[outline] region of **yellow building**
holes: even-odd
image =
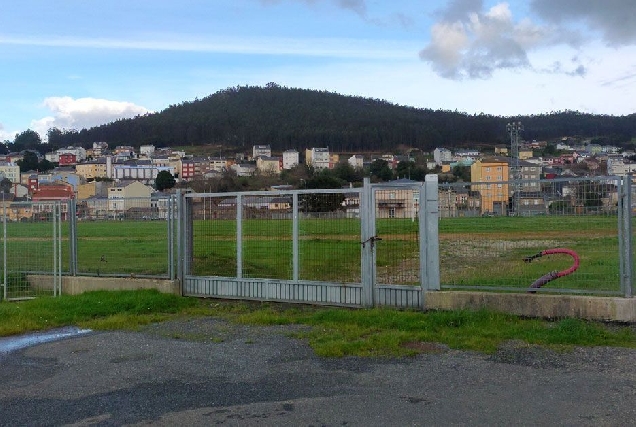
[[[106,162],[87,162],[77,164],[75,168],[76,174],[83,177],[88,181],[93,180],[97,178],[107,178],[107,166]]]
[[[482,213],[493,213],[505,215],[508,203],[509,195],[509,157],[492,156],[478,160],[471,166],[471,191],[479,191],[481,198],[481,209]]]
[[[264,174],[269,175],[276,175],[281,173],[282,167],[282,159],[277,157],[267,157],[259,156],[256,162],[256,166],[257,170]]]
[[[21,183],[20,174],[20,170],[19,166],[14,163],[8,162],[0,162],[0,174],[4,175],[4,177],[8,179],[13,183]]]
[[[519,150],[519,159],[522,160],[526,160],[532,158],[534,155],[534,153],[532,149],[527,148],[523,148]]]
[[[77,192],[77,200],[85,200],[92,197],[107,197],[108,193],[108,188],[114,186],[112,182],[97,181],[93,181],[85,184],[79,184]]]

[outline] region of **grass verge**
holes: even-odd
[[[469,350],[492,353],[506,340],[521,340],[531,344],[567,349],[572,346],[597,346],[636,347],[636,336],[629,326],[617,326],[575,319],[552,321],[532,319],[488,311],[446,311],[432,312],[400,311],[388,309],[351,309],[187,298],[164,294],[154,291],[119,291],[115,292],[91,292],[76,296],[46,297],[15,303],[0,302],[0,336],[4,336],[71,325],[100,330],[126,329],[135,330],[146,324],[187,317],[217,316],[232,322],[254,325],[275,325],[298,324],[309,326],[304,332],[293,333],[295,337],[307,340],[317,354],[326,357],[361,356],[405,356],[417,354],[424,348],[436,348],[422,344],[439,343],[453,349]]]

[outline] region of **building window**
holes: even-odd
[[[490,167],[486,167],[486,172],[490,172],[491,168]]]
[[[395,208],[390,208],[388,212],[389,218],[395,218]]]

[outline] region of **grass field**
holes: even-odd
[[[318,307],[187,298],[150,291],[118,291],[114,292],[92,292],[76,296],[48,297],[16,303],[0,302],[0,337],[70,325],[97,330],[140,330],[147,324],[171,320],[185,320],[195,317],[213,316],[222,318],[234,323],[257,325],[307,325],[307,330],[293,333],[295,337],[306,340],[318,355],[328,357],[357,356],[381,356],[388,357],[413,355],[423,351],[436,351],[438,343],[452,348],[492,353],[506,340],[519,340],[529,344],[548,346],[564,352],[574,346],[609,346],[636,347],[636,336],[629,326],[609,325],[574,319],[548,321],[536,319],[523,319],[516,316],[486,311],[472,312],[465,311],[431,312],[398,311],[387,309],[354,310],[350,309]],[[219,340],[216,336],[171,336],[175,338],[206,342],[213,346]]]
[[[526,288],[536,279],[550,271],[567,269],[573,262],[568,255],[553,255],[538,259],[531,263],[523,262],[524,258],[549,248],[566,247],[578,252],[582,263],[575,273],[550,283],[545,289],[570,289],[619,292],[619,250],[617,218],[605,216],[445,218],[439,221],[441,285],[485,286]],[[354,219],[326,220],[300,220],[299,249],[301,279],[343,282],[356,282],[360,280],[360,222]],[[245,220],[243,230],[244,276],[290,279],[292,254],[291,221],[275,220]],[[377,268],[378,282],[388,284],[419,284],[419,269],[418,223],[410,220],[386,219],[377,221],[377,235],[383,239],[377,243]],[[236,221],[195,222],[194,272],[201,275],[234,275],[236,271]]]
[[[617,217],[599,216],[566,216],[443,218],[439,222],[441,285],[512,287],[525,288],[537,278],[550,271],[568,268],[572,261],[567,255],[556,255],[539,259],[531,263],[524,263],[523,258],[548,248],[567,247],[577,251],[582,261],[578,272],[545,285],[547,289],[570,289],[619,292],[619,258]],[[80,274],[166,275],[168,271],[167,222],[163,221],[94,221],[78,222],[78,270]],[[361,252],[360,221],[356,219],[300,219],[299,224],[299,275],[301,280],[320,280],[355,284],[361,280],[360,258]],[[245,219],[242,232],[243,277],[291,279],[293,274],[292,251],[292,220],[277,220]],[[376,242],[377,283],[415,285],[419,283],[419,268],[418,223],[408,219],[381,219],[376,222],[377,235],[383,240]],[[194,235],[192,273],[198,275],[235,276],[237,269],[236,220],[195,220],[193,226]],[[7,255],[10,271],[51,271],[53,262],[52,227],[51,223],[8,223]],[[62,247],[64,272],[69,264],[68,223],[62,223],[64,241]]]

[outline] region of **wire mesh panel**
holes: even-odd
[[[118,199],[93,199],[77,203],[77,274],[102,276],[107,275],[161,276],[167,276],[169,271],[169,224],[172,199],[168,197],[129,197]]]
[[[443,287],[489,287],[526,289],[537,280],[548,273],[565,271],[576,263],[575,257],[567,253],[542,253],[548,249],[562,248],[571,249],[581,261],[576,271],[542,285],[540,291],[565,291],[587,293],[616,293],[620,292],[619,237],[617,206],[620,182],[615,178],[607,177],[596,179],[564,179],[535,181],[534,191],[529,189],[526,182],[439,184],[440,216],[439,230],[441,281]],[[507,190],[499,195],[499,184]]]
[[[21,299],[35,297],[41,295],[52,295],[59,294],[61,287],[61,271],[68,271],[69,249],[68,204],[57,202],[14,202],[0,210],[3,216],[3,255],[1,276],[3,285],[2,299]]]
[[[194,275],[205,276],[215,276],[234,277],[237,273],[237,196],[216,196],[201,194],[189,199],[191,216],[193,224],[192,248],[193,252],[190,273]]]
[[[278,194],[276,195],[251,195],[241,196],[242,208],[242,258],[241,269],[243,278],[263,278],[291,280],[293,278],[292,237],[292,196],[288,194]]]
[[[376,255],[376,284],[420,285],[419,221],[418,220],[420,187],[412,186],[393,187],[384,186],[374,189],[373,196],[375,207],[377,244]]]
[[[361,241],[360,204],[360,193],[356,191],[332,192],[326,193],[317,190],[313,192],[302,192],[299,196],[299,276],[300,280],[324,281],[338,283],[361,283]]]

